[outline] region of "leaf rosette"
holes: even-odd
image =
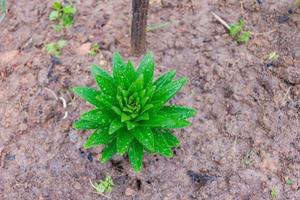
[[[174,80],[176,72],[171,70],[154,81],[154,71],[155,65],[152,53],[147,53],[142,60],[136,70],[130,60],[126,64],[119,53],[115,53],[113,57],[113,74],[111,75],[101,68],[95,65],[92,66],[92,74],[101,90],[85,87],[76,87],[72,90],[82,98],[91,104],[96,108],[81,115],[81,118],[73,124],[73,128],[85,130],[92,129],[96,130],[89,137],[83,147],[90,148],[105,145],[102,153],[101,162],[105,163],[113,157],[117,153],[121,155],[128,153],[130,161],[135,171],[141,171],[144,152],[157,153],[163,156],[169,157],[173,156],[172,148],[180,146],[179,140],[172,134],[172,129],[182,128],[191,125],[187,119],[195,115],[196,111],[188,107],[168,104],[169,100],[182,88],[187,81],[185,78]]]

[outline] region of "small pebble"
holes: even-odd
[[[134,190],[131,188],[126,188],[125,193],[126,196],[134,196],[136,194],[135,190]]]
[[[93,156],[92,153],[89,153],[87,157],[90,162],[94,161],[93,160]]]
[[[293,9],[291,7],[288,11],[289,14],[293,14]]]
[[[15,160],[15,157],[17,156],[10,154],[6,154],[5,157],[5,159],[11,161]]]
[[[287,22],[289,19],[290,18],[286,15],[281,15],[283,16],[279,16],[277,20],[279,24],[281,24]]]

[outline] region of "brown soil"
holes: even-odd
[[[156,74],[175,68],[180,76],[188,76],[190,82],[172,103],[185,104],[197,108],[198,112],[191,127],[175,132],[181,141],[181,148],[176,149],[174,158],[168,159],[158,156],[145,156],[143,172],[136,175],[131,168],[127,157],[116,157],[112,162],[103,165],[97,161],[100,148],[89,151],[81,149],[82,145],[89,133],[76,131],[71,128],[71,124],[81,113],[90,107],[70,92],[70,88],[77,85],[95,85],[89,73],[91,63],[101,64],[109,71],[113,51],[120,51],[125,58],[129,58],[131,5],[131,1],[85,0],[77,0],[75,4],[78,10],[74,27],[58,34],[54,31],[48,18],[52,1],[30,0],[8,0],[8,14],[0,26],[0,193],[0,199],[9,200],[21,199],[28,200],[59,200],[66,199],[75,200],[106,199],[92,192],[89,179],[94,182],[103,178],[107,175],[111,175],[116,185],[111,194],[112,199],[171,200],[187,200],[191,199],[208,200],[254,200],[271,199],[271,190],[278,189],[277,199],[300,199],[300,33],[300,10],[292,0],[279,1],[229,0],[168,0],[151,2],[148,23],[154,24],[170,21],[175,22],[170,26],[147,33],[148,48],[155,53],[157,65]],[[236,22],[242,15],[248,28],[255,33],[249,43],[240,45],[230,38],[224,27],[213,18],[211,11],[215,12],[228,22]],[[51,60],[43,45],[60,38],[68,39],[68,45],[63,51],[60,65]],[[101,53],[94,57],[86,55],[86,48],[89,42],[101,44]],[[271,63],[265,58],[275,50],[280,56],[278,61]],[[56,101],[49,89],[67,101],[68,107],[64,109],[60,100]],[[292,180],[292,185],[285,184],[288,177]],[[63,119],[65,111],[69,111],[67,118]],[[136,63],[139,58],[132,58]]]

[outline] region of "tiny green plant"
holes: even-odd
[[[236,23],[229,25],[229,35],[233,38],[238,42],[241,43],[245,43],[249,41],[251,36],[251,32],[247,31],[244,31],[245,24],[243,19],[241,18],[238,23]]]
[[[293,180],[291,178],[287,177],[285,180],[286,184],[290,186],[293,184]]]
[[[136,172],[141,171],[144,153],[157,153],[163,156],[169,157],[173,156],[172,148],[180,146],[179,140],[172,134],[172,129],[187,127],[191,124],[187,119],[195,115],[196,111],[190,107],[166,104],[187,82],[187,78],[174,79],[176,72],[171,71],[154,80],[154,70],[155,66],[153,54],[149,52],[144,57],[136,70],[130,60],[126,64],[119,53],[115,53],[113,57],[113,72],[112,76],[101,68],[95,65],[92,66],[92,73],[101,90],[85,87],[75,87],[73,91],[88,102],[97,108],[83,114],[80,119],[73,124],[74,128],[83,130],[94,129],[94,133],[88,138],[84,145],[85,148],[91,148],[101,145],[105,145],[102,153],[101,162],[104,163],[111,159],[117,153],[121,155],[128,153],[131,164]]]
[[[60,40],[57,42],[51,42],[46,45],[46,48],[49,54],[57,57],[61,56],[62,52],[61,50],[67,45],[67,42],[64,40]]]
[[[278,60],[280,56],[279,55],[276,51],[274,51],[270,53],[268,57],[268,60],[271,61],[277,61]]]
[[[106,197],[108,197],[103,193],[108,193],[112,192],[113,186],[114,188],[114,183],[112,178],[110,177],[112,176],[108,176],[103,180],[100,181],[100,182],[93,184],[90,179],[90,182],[91,186],[95,189],[96,193],[97,193]]]
[[[76,8],[71,5],[64,5],[60,2],[57,1],[53,3],[52,8],[53,9],[50,14],[49,17],[50,20],[53,21],[57,22],[58,24],[54,26],[54,27],[56,31],[60,31],[63,29],[61,28],[66,28],[72,26],[74,23],[74,16],[76,12]]]
[[[278,195],[279,195],[279,191],[277,187],[274,186],[271,190],[271,198],[273,199],[277,199]]]
[[[1,0],[1,9],[0,22],[0,24],[5,17],[6,13],[6,0]]]
[[[89,55],[94,56],[96,56],[100,51],[100,47],[98,43],[94,43],[96,44],[92,44],[89,54]]]

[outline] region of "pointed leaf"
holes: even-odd
[[[161,132],[157,131],[155,133],[154,131],[155,143],[155,151],[164,156],[168,157],[172,157],[173,155],[173,153],[170,147],[170,146],[165,139]]]
[[[152,127],[169,128],[173,129],[178,128],[182,128],[190,125],[191,124],[190,122],[185,120],[186,119],[180,119],[174,116],[166,115],[165,114],[161,115],[158,113],[150,117],[150,119],[145,121],[143,121],[139,124],[145,127],[146,126]]]
[[[92,75],[94,78],[95,80],[96,76],[101,75],[102,77],[104,76],[108,78],[112,78],[110,74],[106,71],[101,68],[102,67],[95,65],[97,64],[93,64],[91,70]]]
[[[186,119],[191,117],[195,115],[196,114],[196,110],[188,107],[180,106],[164,106],[159,112],[160,115],[166,115],[174,117],[180,119]]]
[[[126,77],[125,75],[126,65],[123,60],[123,59],[119,53],[114,53],[113,58],[113,76],[118,85],[122,87],[123,89],[126,85]]]
[[[96,79],[97,83],[101,89],[101,90],[103,93],[112,97],[115,97],[117,93],[117,91],[113,78],[111,77],[107,78],[109,77],[98,75],[96,75]]]
[[[155,94],[153,96],[152,100],[155,101],[159,101],[163,103],[167,102],[169,100],[178,92],[179,92],[182,87],[186,84],[187,80],[186,78],[183,78],[172,82],[168,84],[164,87],[158,90],[156,90]]]
[[[134,122],[128,121],[126,123],[128,131],[129,130],[131,130],[135,128],[138,124]]]
[[[138,127],[131,130],[131,134],[133,134],[136,139],[144,146],[148,149],[150,150],[154,150],[154,139],[153,134],[150,128],[146,127]]]
[[[133,139],[134,138],[132,134],[129,134],[129,132],[125,130],[122,129],[117,132],[117,149],[118,153],[122,155],[123,154],[128,150],[129,146]]]
[[[116,119],[112,121],[109,128],[109,134],[112,134],[124,126],[123,122],[122,124],[118,119]]]
[[[105,163],[113,157],[117,152],[116,144],[116,140],[113,140],[112,142],[107,145],[106,145],[101,154],[102,154],[101,159],[101,163]]]
[[[73,88],[74,93],[75,93],[85,100],[93,105],[98,106],[96,107],[101,107],[101,105],[97,99],[97,96],[100,95],[100,92],[92,88],[84,87],[77,87]]]
[[[136,172],[138,172],[142,169],[143,153],[143,147],[138,141],[134,140],[133,141],[130,146],[128,152],[129,157],[131,164]]]
[[[106,144],[110,142],[114,139],[116,135],[114,134],[110,135],[108,132],[108,127],[104,127],[106,128],[98,129],[90,136],[89,137],[84,144],[84,148],[86,148],[86,149],[98,146],[102,144]]]
[[[78,129],[85,130],[92,129],[96,129],[103,126],[103,125],[96,122],[84,120],[80,119],[82,120],[75,121],[73,124],[73,128]]]
[[[115,115],[109,111],[100,109],[95,109],[93,110],[92,110],[83,114],[81,117],[82,120],[93,121],[98,123],[99,124],[107,124],[111,123]]]
[[[157,90],[161,89],[161,88],[166,86],[167,84],[171,83],[173,78],[175,77],[176,73],[176,71],[174,70],[172,70],[161,76],[154,82],[154,87],[155,85]]]
[[[143,58],[139,65],[137,70],[137,74],[139,75],[143,74],[144,78],[144,84],[147,85],[152,82],[153,78],[154,68],[154,57],[152,52],[148,52]]]
[[[165,129],[157,130],[156,128],[155,132],[160,132],[161,134],[164,138],[169,147],[177,147],[181,144],[180,143],[176,136],[174,136],[170,130]]]
[[[126,66],[126,70],[125,75],[126,73],[127,82],[128,86],[136,80],[137,76],[137,74],[131,61],[128,61]]]

